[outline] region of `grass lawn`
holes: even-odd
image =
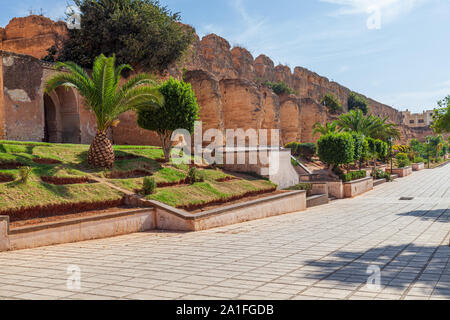
[[[8,209],[26,208],[59,204],[86,202],[98,202],[122,199],[124,193],[103,183],[84,183],[57,185],[44,182],[42,177],[53,177],[66,179],[98,177],[122,189],[134,192],[142,189],[144,176],[153,176],[157,183],[175,183],[185,179],[190,168],[186,165],[162,164],[156,160],[163,158],[163,152],[159,147],[137,146],[114,146],[116,161],[113,169],[92,169],[87,164],[88,145],[53,144],[45,143],[5,141],[0,141],[0,175],[12,176],[15,181],[5,182],[0,182],[0,213]],[[272,183],[264,179],[247,177],[221,182],[216,181],[231,176],[219,169],[202,169],[198,172],[203,178],[203,182],[199,182],[192,185],[184,184],[156,189],[155,193],[146,197],[174,206],[179,206],[202,203],[244,194],[249,191],[268,190],[274,187]],[[28,183],[24,184],[19,181],[21,176],[20,170],[21,166],[31,167]]]

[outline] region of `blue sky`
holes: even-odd
[[[193,25],[201,36],[210,33],[215,33],[226,38],[233,45],[245,46],[255,57],[262,53],[272,58],[276,64],[281,63],[291,67],[302,66],[352,89],[401,110],[408,109],[418,111],[435,107],[437,101],[450,93],[450,64],[449,60],[450,44],[450,0],[250,0],[161,0],[160,2],[176,12],[181,12],[183,22]],[[63,17],[67,0],[0,0],[2,8],[0,15],[0,25],[5,26],[13,16],[26,16],[31,9],[39,13],[41,8],[44,14],[55,19]]]

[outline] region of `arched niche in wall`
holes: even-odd
[[[72,143],[76,144],[81,142],[80,119],[79,106],[77,96],[75,92],[72,88],[60,87],[55,90],[59,100],[59,107],[61,134],[61,138],[60,142],[65,143]]]

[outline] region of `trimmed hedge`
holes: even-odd
[[[341,174],[340,177],[340,179],[344,182],[348,182],[365,178],[367,177],[367,172],[363,170],[359,171],[353,171],[345,174]]]
[[[350,133],[331,133],[321,137],[317,143],[318,149],[318,153],[320,160],[330,165],[335,165],[348,164],[354,160],[354,153],[355,149],[353,137]]]
[[[286,150],[287,149],[291,149],[291,152],[293,156],[306,158],[306,159],[310,160],[316,153],[317,152],[317,148],[316,144],[312,143],[302,143],[292,142],[285,145]]]

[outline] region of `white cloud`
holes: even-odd
[[[372,13],[376,7],[380,11],[383,22],[390,22],[403,15],[408,13],[429,0],[319,0],[320,2],[324,2],[340,6],[338,10],[333,12],[333,15],[348,15],[363,14],[367,15]]]

